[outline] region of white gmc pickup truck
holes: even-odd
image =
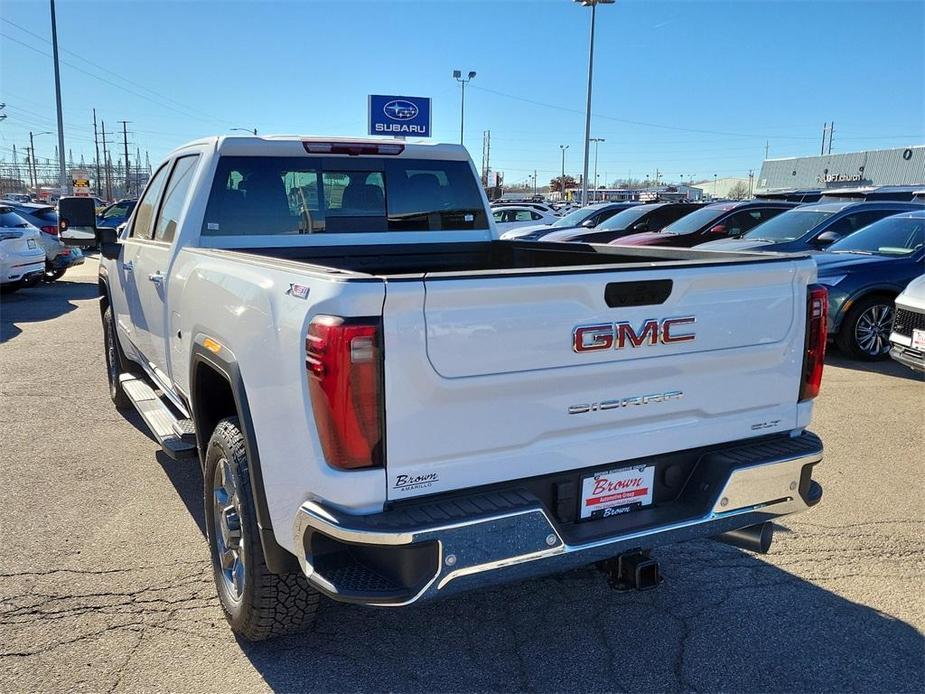
[[[823,495],[811,472],[823,455],[819,438],[806,431],[821,378],[826,335],[826,290],[814,285],[816,266],[807,256],[498,240],[475,169],[462,146],[293,137],[216,137],[185,144],[155,171],[129,222],[118,230],[94,227],[79,198],[61,201],[62,237],[71,244],[100,243],[99,288],[109,386],[116,407],[136,407],[168,455],[197,457],[203,470],[206,523],[217,591],[232,630],[252,640],[309,627],[320,597],[369,605],[401,606],[474,587],[598,563],[620,587],[650,588],[660,581],[653,546],[711,536],[761,552],[770,545],[770,520],[814,506]]]

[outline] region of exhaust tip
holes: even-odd
[[[772,544],[774,528],[770,521],[760,524],[727,532],[717,536],[713,539],[753,552],[764,554],[768,553]]]

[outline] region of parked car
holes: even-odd
[[[796,206],[797,203],[775,200],[767,201],[729,202],[706,205],[668,225],[659,231],[646,232],[630,235],[618,239],[611,243],[622,245],[647,246],[665,246],[690,248],[716,239],[740,236],[754,227]]]
[[[785,212],[745,233],[742,237],[711,242],[703,245],[702,249],[739,251],[746,250],[761,250],[781,252],[820,250],[834,242],[876,221],[901,212],[925,209],[921,204],[912,202],[896,202],[884,201],[868,202],[844,201],[807,204]]]
[[[98,216],[97,222],[98,226],[116,228],[128,220],[137,204],[137,200],[133,199],[122,199],[106,207]]]
[[[891,347],[890,354],[893,359],[919,372],[925,371],[925,274],[911,281],[896,299],[893,324],[890,339]]]
[[[592,243],[608,243],[616,239],[630,235],[645,232],[657,232],[669,224],[703,206],[697,203],[665,203],[636,205],[622,211],[603,222],[595,228],[587,229],[582,228],[561,230],[543,237],[544,242],[561,241]]]
[[[886,358],[890,347],[889,341],[894,315],[894,301],[910,282],[922,274],[925,257],[925,210],[893,216],[880,220],[833,244],[825,251],[815,256],[818,268],[818,282],[829,287],[828,332],[843,352],[851,357],[867,360]]]
[[[24,193],[8,193],[0,200],[0,204],[11,203],[26,203],[31,202],[31,195]]]
[[[492,215],[499,233],[523,226],[534,226],[539,224],[550,225],[560,218],[556,215],[542,212],[536,209],[525,206],[506,206],[492,208]]]
[[[23,219],[40,230],[40,241],[46,256],[46,266],[44,278],[45,282],[52,282],[60,278],[68,268],[83,264],[85,260],[82,249],[69,247],[62,243],[59,238],[58,215],[54,207],[48,205],[36,203],[18,203],[11,206]]]
[[[0,205],[0,292],[9,293],[14,292],[23,287],[33,285],[41,281],[45,270],[45,254],[39,239],[41,232],[22,218],[9,205]]]
[[[199,139],[176,150],[156,169],[126,229],[96,229],[100,247],[100,303],[109,393],[116,407],[135,407],[168,456],[197,457],[203,470],[204,519],[219,603],[232,629],[244,639],[262,639],[311,627],[321,595],[349,603],[398,607],[468,589],[604,561],[614,583],[649,589],[659,584],[658,561],[645,553],[654,546],[716,536],[756,551],[768,551],[771,520],[813,507],[823,494],[811,475],[824,456],[819,438],[806,431],[820,384],[825,346],[824,289],[813,284],[816,270],[810,255],[721,254],[665,248],[658,258],[617,247],[551,244],[519,249],[497,241],[497,231],[467,150],[459,145],[301,137]],[[65,239],[93,238],[90,201],[72,197],[61,202]],[[292,199],[324,201],[328,179],[332,203],[303,210]]]
[[[619,203],[602,203],[577,209],[547,225],[533,225],[516,228],[502,233],[500,239],[507,240],[519,239],[524,240],[537,240],[550,233],[558,231],[574,229],[592,229],[620,212],[638,204],[634,202],[621,202]]]
[[[513,206],[530,208],[546,214],[557,216],[560,214],[552,206],[542,202],[526,201],[508,201],[496,200],[490,203],[492,208]]]

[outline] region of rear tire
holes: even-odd
[[[320,597],[301,573],[274,574],[267,568],[257,525],[255,509],[248,471],[248,462],[244,440],[237,418],[225,418],[218,423],[209,441],[206,453],[204,475],[204,502],[206,526],[216,588],[225,617],[234,633],[251,642],[300,632],[312,627]]]
[[[107,377],[110,396],[116,408],[120,410],[132,407],[132,402],[124,390],[119,379],[119,375],[126,372],[126,361],[116,335],[116,330],[111,307],[107,307],[102,318],[102,323],[104,339],[104,349]]]
[[[62,268],[54,269],[46,260],[46,266],[43,281],[46,283],[51,283],[59,279],[64,275],[66,268]]]
[[[884,295],[874,295],[860,300],[849,310],[836,337],[836,342],[841,351],[852,358],[865,361],[871,361],[887,359],[890,347],[889,339],[894,313],[894,298]]]

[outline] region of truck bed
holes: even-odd
[[[309,263],[316,266],[380,277],[449,273],[496,273],[506,271],[522,274],[524,270],[532,270],[534,274],[549,272],[588,271],[597,268],[609,271],[621,269],[636,270],[647,267],[675,266],[680,264],[703,266],[793,259],[792,255],[761,253],[735,253],[667,248],[642,248],[584,244],[530,242],[514,241],[470,242],[427,244],[386,244],[371,246],[314,246],[237,249],[241,252]]]

